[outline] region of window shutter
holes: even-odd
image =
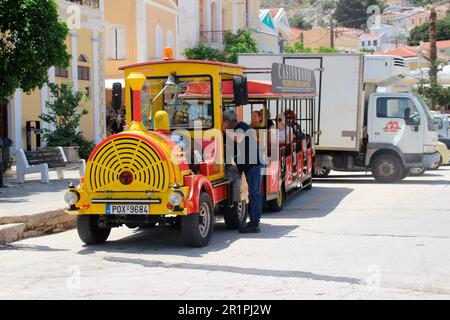
[[[111,60],[115,60],[116,59],[115,46],[115,40],[116,28],[112,28],[107,31],[107,59]]]
[[[117,28],[117,59],[122,60],[127,59],[126,40],[126,32],[124,28]]]

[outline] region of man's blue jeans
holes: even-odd
[[[253,225],[258,225],[260,221],[262,213],[263,202],[263,198],[261,190],[261,186],[262,180],[261,170],[262,166],[258,165],[251,165],[249,169],[248,169],[246,173],[246,177],[249,189],[249,209],[250,223]]]

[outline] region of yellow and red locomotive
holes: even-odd
[[[132,228],[152,226],[169,223],[180,224],[184,241],[190,246],[206,246],[211,238],[217,212],[224,214],[225,222],[229,228],[239,229],[247,219],[246,201],[231,197],[231,184],[225,173],[223,158],[222,111],[232,105],[243,115],[247,106],[242,104],[249,98],[252,104],[262,102],[268,108],[275,102],[297,100],[294,96],[260,95],[252,93],[252,83],[248,88],[244,75],[244,68],[237,65],[217,62],[177,60],[170,59],[170,50],[167,59],[122,67],[125,74],[125,100],[127,123],[127,131],[108,137],[96,147],[88,160],[85,174],[78,187],[71,187],[65,197],[68,214],[77,215],[77,227],[81,240],[87,244],[99,244],[106,241],[112,228],[124,225]],[[313,157],[313,143],[307,141],[295,140],[295,145],[281,147],[282,151],[280,161],[270,165],[272,170],[263,190],[272,209],[281,209],[285,193],[293,188],[305,188],[311,185],[311,172]],[[308,136],[313,134],[313,126],[310,124]],[[303,105],[298,104],[299,112]]]

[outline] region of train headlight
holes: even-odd
[[[184,195],[180,192],[175,191],[171,193],[168,200],[171,205],[175,207],[179,206],[182,202],[184,198]]]
[[[65,194],[64,199],[66,203],[67,204],[71,206],[76,204],[80,199],[80,196],[78,192],[74,190],[70,190]]]

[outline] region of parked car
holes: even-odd
[[[446,145],[447,148],[450,149],[450,138],[448,138],[443,136],[439,136],[438,140]]]
[[[435,161],[432,166],[431,170],[437,170],[441,165],[445,165],[449,164],[450,160],[450,152],[446,145],[447,144],[445,144],[441,142],[437,142],[437,148],[440,156],[438,161]],[[425,169],[425,168],[418,167],[416,168],[411,168],[409,174],[412,176],[420,176],[424,174],[426,170]]]

